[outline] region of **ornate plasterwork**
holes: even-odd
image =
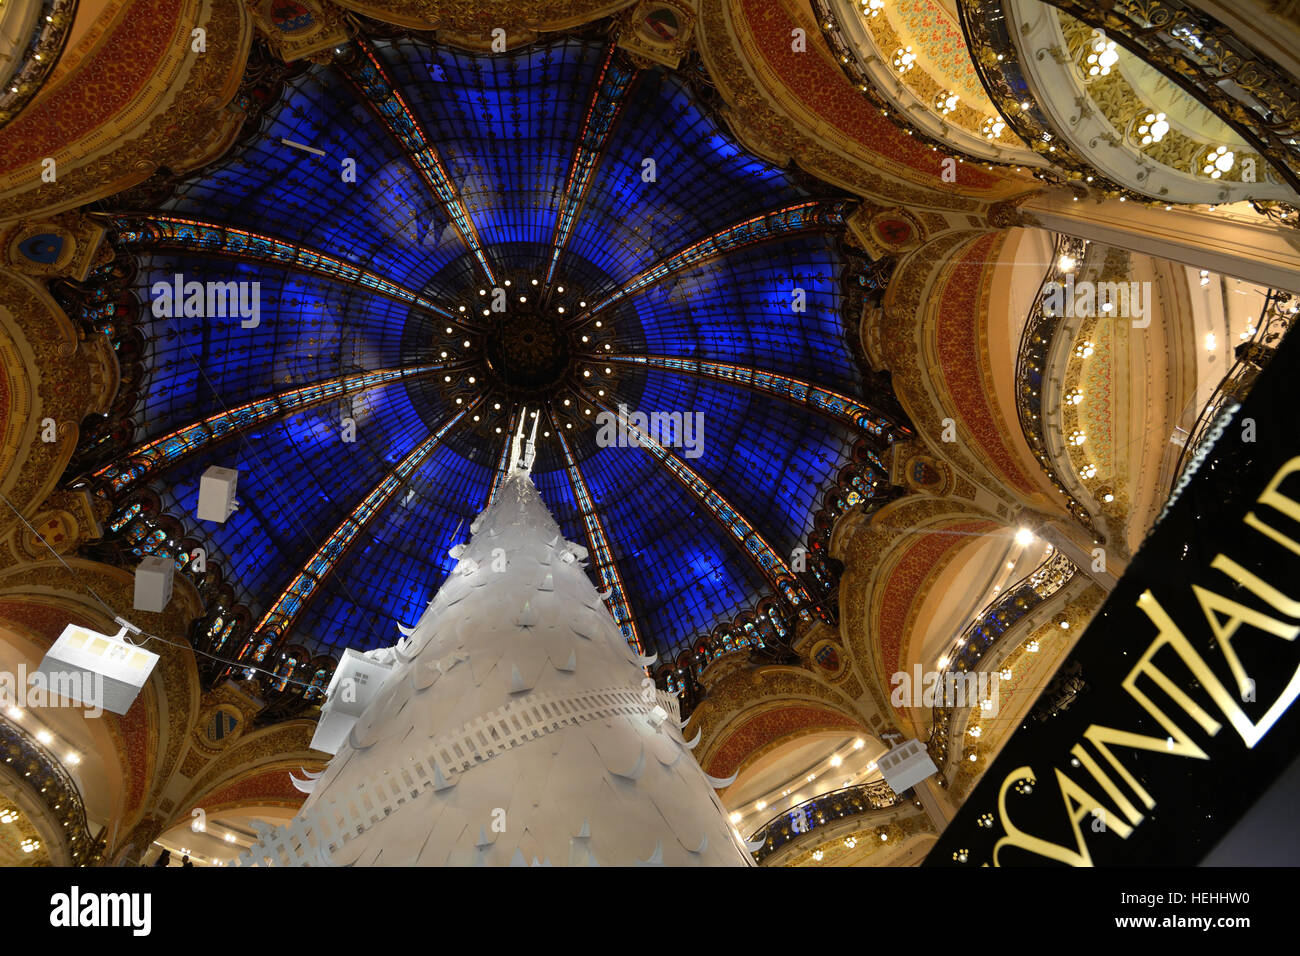
[[[99,43],[67,77],[0,132],[0,221],[38,212],[52,214],[114,194],[149,177],[162,166],[180,171],[203,163],[227,147],[242,124],[242,114],[226,106],[235,96],[247,57],[253,27],[243,4],[219,0],[143,0],[122,9]],[[192,29],[201,26],[206,32],[206,53],[193,50]],[[42,179],[44,157],[54,158],[56,177],[51,183]]]
[[[507,44],[509,33],[524,30],[542,32],[570,29],[615,13],[631,5],[637,0],[525,0],[491,0],[470,4],[457,0],[335,0],[336,5],[384,22],[414,29],[434,29],[486,36],[495,28],[507,29]]]
[[[286,62],[312,55],[349,40],[348,24],[342,12],[331,5],[313,0],[298,0],[297,9],[291,8],[288,17],[278,11],[275,0],[255,0],[249,7],[251,15],[260,32],[266,37],[277,57]]]
[[[992,371],[988,345],[989,301],[994,269],[1005,233],[948,233],[933,240],[905,257],[892,276],[880,321],[883,356],[892,373],[895,392],[930,454],[945,459],[985,488],[993,496],[1016,508],[1026,503],[1054,512],[1058,508],[1046,497],[1035,478],[1039,466],[1031,460],[1024,462],[1007,437],[1010,428],[991,397]]]
[[[636,6],[620,17],[618,45],[647,65],[659,64],[675,69],[691,44],[695,25],[695,14],[687,5],[671,0],[638,0]]]
[[[901,555],[930,532],[950,529],[954,524],[971,523],[990,528],[996,524],[986,512],[957,500],[912,496],[886,505],[866,525],[860,525],[842,547],[846,568],[841,587],[841,628],[854,665],[862,676],[876,711],[892,720],[900,716],[889,703],[890,689],[889,677],[897,667],[898,649],[885,649],[879,623],[890,574],[897,568]],[[907,602],[898,613],[907,613],[912,603]],[[900,643],[903,631],[895,627]]]
[[[1272,176],[1267,159],[1246,149],[1244,140],[1223,123],[1220,143],[1199,142],[1188,134],[1196,121],[1187,115],[1173,115],[1174,103],[1210,114],[1196,99],[1166,80],[1170,127],[1163,140],[1143,145],[1133,134],[1134,122],[1150,112],[1164,112],[1143,102],[1125,74],[1126,63],[1135,63],[1128,69],[1162,79],[1163,74],[1141,64],[1126,50],[1116,48],[1117,62],[1107,73],[1088,74],[1086,62],[1094,29],[1050,5],[1009,0],[1005,9],[1025,76],[1059,141],[1067,144],[1102,177],[1145,197],[1169,203],[1227,203],[1249,199],[1293,199],[1292,190]],[[1201,174],[1202,156],[1219,144],[1237,152],[1238,164],[1217,179]],[[1257,182],[1240,182],[1240,171],[1247,160]]]
[[[153,642],[151,649],[161,657],[139,697],[125,716],[102,715],[110,732],[123,743],[123,774],[127,781],[128,796],[121,823],[128,824],[160,794],[171,774],[197,708],[199,697],[198,675],[193,653],[185,639],[187,626],[202,607],[197,593],[183,578],[177,578],[172,601],[162,614],[132,610],[132,619],[140,627],[165,638],[171,643]],[[76,574],[75,578],[61,565],[51,561],[0,571],[0,608],[6,608],[5,618],[39,637],[48,646],[71,619],[93,629],[112,632],[117,628],[87,588],[91,589],[112,608],[125,610],[133,607],[133,576],[125,570],[74,557],[65,558]]]
[[[821,0],[814,8],[827,11],[823,29],[838,36],[848,51],[847,62],[841,64],[851,80],[865,80],[864,107],[886,104],[899,123],[914,124],[920,133],[949,150],[959,150],[971,157],[1000,163],[1041,164],[1036,154],[1024,146],[1002,120],[978,78],[957,19],[934,0],[888,4],[874,16],[865,16],[858,0]],[[893,60],[900,51],[913,58],[909,67],[900,71]]]
[[[819,40],[812,19],[797,19],[782,3],[771,0],[701,0],[698,42],[702,57],[728,108],[724,112],[737,136],[753,151],[780,164],[791,160],[830,183],[881,203],[981,211],[984,204],[968,196],[979,193],[996,200],[1017,187],[1011,179],[965,166],[960,186],[941,184],[938,156],[877,114],[865,109],[856,90],[846,81]],[[797,29],[806,31],[807,52],[795,55],[790,49],[791,31]]]
[[[796,734],[811,732],[808,728],[819,722],[826,725],[864,727],[865,723],[850,697],[805,669],[780,666],[737,669],[710,688],[705,700],[696,707],[684,732],[688,740],[700,732],[700,741],[693,753],[703,768],[709,768],[729,738],[747,721],[761,713],[799,707],[808,712],[789,718],[795,724],[786,732],[752,741],[753,751],[743,745],[726,759],[737,767],[745,765],[763,752]]]
[[[1078,575],[1075,580],[1058,594],[1065,599],[1063,606],[1054,601],[1043,606],[1050,619],[1030,629],[1020,630],[1014,627],[1008,632],[1015,639],[1000,658],[981,664],[981,670],[1009,669],[1012,677],[1000,684],[1001,711],[1004,715],[1009,709],[1006,702],[1016,701],[1022,704],[1015,713],[1024,713],[1040,694],[1048,680],[1066,659],[1107,596],[1102,588]],[[950,768],[940,768],[948,777],[947,790],[953,800],[959,802],[969,793],[1015,730],[1024,723],[1024,719],[972,719],[973,710],[967,708],[958,713],[950,728]],[[1027,648],[1031,640],[1037,640],[1039,650],[1031,653]],[[982,732],[978,738],[972,737],[968,731],[978,725]],[[1061,619],[1072,625],[1067,632],[1060,628]],[[965,755],[973,752],[979,758],[972,762]]]
[[[836,826],[832,835],[820,829],[814,830],[791,848],[792,852],[774,854],[765,865],[784,866],[814,866],[827,867],[865,865],[890,865],[888,860],[877,862],[877,858],[887,855],[892,859],[898,857],[911,845],[921,840],[932,841],[937,837],[934,825],[926,814],[906,805],[901,810],[893,808],[852,818],[853,824],[842,830]],[[813,853],[821,850],[821,859],[814,859]],[[884,817],[888,822],[871,822]],[[846,842],[851,839],[854,845],[850,847]],[[888,839],[881,840],[882,832]]]
[[[954,232],[937,237],[904,258],[892,275],[879,320],[884,360],[891,372],[895,393],[916,428],[918,437],[932,453],[949,461],[959,470],[972,477],[984,472],[957,442],[943,442],[945,410],[931,395],[923,369],[924,364],[918,339],[924,326],[926,304],[932,296],[938,273],[959,248],[983,234]],[[999,496],[1010,502],[1012,497],[1003,492]]]
[[[50,494],[74,452],[82,419],[89,413],[106,411],[118,384],[117,360],[105,337],[83,339],[48,293],[35,281],[0,268],[0,358],[6,390],[5,400],[4,445],[0,452],[0,489],[25,513],[30,514]],[[6,529],[16,520],[7,507],[0,511],[0,529]],[[52,433],[46,419],[53,419],[53,441],[43,440]]]

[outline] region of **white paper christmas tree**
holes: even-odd
[[[728,820],[713,787],[727,784],[704,775],[680,732],[676,699],[655,690],[642,668],[649,663],[629,647],[583,569],[586,549],[565,540],[531,481],[532,441],[524,442],[521,425],[508,472],[493,503],[473,522],[470,541],[451,550],[458,563],[414,628],[397,645],[367,655],[394,664],[378,694],[356,723],[323,774],[296,784],[311,795],[289,827],[259,829],[259,841],[239,862],[254,865],[748,865],[753,861]]]

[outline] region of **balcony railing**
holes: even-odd
[[[980,662],[1013,626],[1072,580],[1077,571],[1076,566],[1057,549],[1037,568],[984,609],[957,639],[948,654],[949,659],[948,670],[966,672],[976,670]],[[947,706],[946,702],[934,705],[932,716],[932,728],[926,750],[943,776],[952,744],[950,733],[956,706]]]
[[[1192,461],[1196,459],[1198,451],[1214,433],[1216,424],[1224,414],[1235,410],[1248,393],[1258,375],[1268,363],[1282,338],[1295,322],[1300,306],[1289,293],[1271,289],[1265,299],[1259,320],[1250,339],[1237,346],[1235,351],[1236,361],[1221,381],[1197,418],[1176,464],[1171,492],[1177,489]]]
[[[1246,43],[1191,0],[1045,0],[1053,6],[1105,34],[1182,89],[1240,135],[1256,151],[1263,156],[1291,189],[1300,192],[1300,87],[1289,73]]]
[[[1060,266],[1065,257],[1078,265],[1082,264],[1086,247],[1085,240],[1058,234],[1053,252],[1051,264],[1041,284],[1022,333],[1017,353],[1015,385],[1016,408],[1022,432],[1031,450],[1053,486],[1066,499],[1068,511],[1096,538],[1098,534],[1091,514],[1068,490],[1053,464],[1044,436],[1043,390],[1052,343],[1067,316],[1049,314],[1043,307],[1050,283],[1064,284],[1068,271]]]
[[[73,864],[77,866],[97,864],[102,848],[90,835],[83,802],[78,787],[58,760],[54,757],[19,725],[4,716],[0,716],[0,758],[28,784],[32,795],[46,805],[52,818],[60,823],[65,830]]]
[[[7,124],[33,99],[43,86],[64,50],[76,14],[77,0],[42,0],[32,32],[18,39],[19,45],[9,53],[16,62],[10,71],[7,63],[0,65],[0,77],[6,77],[0,85],[0,126]],[[23,10],[16,10],[16,16],[10,16],[10,23],[23,16]],[[4,20],[5,11],[0,11],[0,21]]]
[[[885,810],[904,802],[884,781],[874,781],[835,790],[810,799],[771,818],[750,837],[750,842],[762,839],[764,844],[753,854],[756,861],[760,863],[778,849],[805,834],[844,818],[879,810]]]

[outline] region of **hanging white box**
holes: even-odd
[[[196,514],[199,519],[224,523],[237,507],[235,499],[238,470],[211,465],[201,476],[198,504]]]
[[[37,672],[43,674],[52,700],[62,697],[122,715],[127,713],[158,661],[159,655],[129,643],[117,636],[107,635],[70,623],[45,655]]]
[[[914,738],[904,741],[876,760],[877,766],[886,782],[896,794],[900,794],[938,772],[924,745]]]
[[[133,605],[135,609],[160,613],[165,609],[172,596],[175,564],[172,559],[159,555],[151,555],[144,558],[137,567],[135,572]]]

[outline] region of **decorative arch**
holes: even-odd
[[[990,347],[990,327],[995,319],[989,305],[1007,232],[969,232],[941,235],[907,256],[893,273],[880,318],[884,360],[892,372],[896,393],[930,451],[947,459],[1003,501],[1015,507],[1027,506],[1059,514],[1064,508],[1020,434],[1017,421],[1008,420],[996,397],[995,380],[1007,379],[1003,349],[998,349],[996,374]],[[1001,317],[997,320],[1023,324],[1024,317]],[[999,298],[999,307],[1005,309],[1008,299]]]
[[[842,590],[841,627],[854,663],[880,713],[906,722],[906,716],[890,706],[891,675],[900,669],[912,626],[936,578],[972,535],[982,535],[1006,527],[1005,522],[975,506],[957,500],[912,496],[889,504],[840,544],[846,565],[845,586]]]
[[[21,216],[48,215],[89,203],[139,183],[159,169],[182,170],[196,166],[222,151],[238,133],[245,117],[238,107],[229,105],[238,91],[252,38],[252,25],[244,4],[213,0],[138,0],[120,5],[92,28],[94,37],[61,57],[58,80],[0,132],[0,221]],[[195,51],[192,31],[199,26],[206,31],[206,52]],[[45,159],[55,160],[55,179],[49,180]]]
[[[123,791],[114,820],[121,850],[130,832],[139,828],[146,808],[156,805],[176,767],[184,743],[198,710],[200,691],[195,657],[184,637],[187,622],[199,611],[199,598],[192,588],[178,580],[170,606],[162,614],[134,611],[133,621],[173,643],[153,643],[150,649],[161,656],[146,685],[126,715],[103,714],[99,719],[122,771]],[[118,627],[86,589],[88,584],[112,608],[129,609],[133,604],[133,576],[125,570],[73,557],[65,559],[79,577],[74,579],[61,565],[51,561],[11,568],[0,573],[0,624],[30,641],[34,659],[26,663],[32,668],[70,621],[103,632],[114,633]]]
[[[714,776],[728,777],[770,750],[795,737],[823,730],[842,729],[870,733],[849,696],[801,668],[782,666],[737,669],[714,683],[704,676],[710,690],[704,701],[696,708],[684,733],[689,740],[699,731],[700,741],[694,753],[701,766]]]

